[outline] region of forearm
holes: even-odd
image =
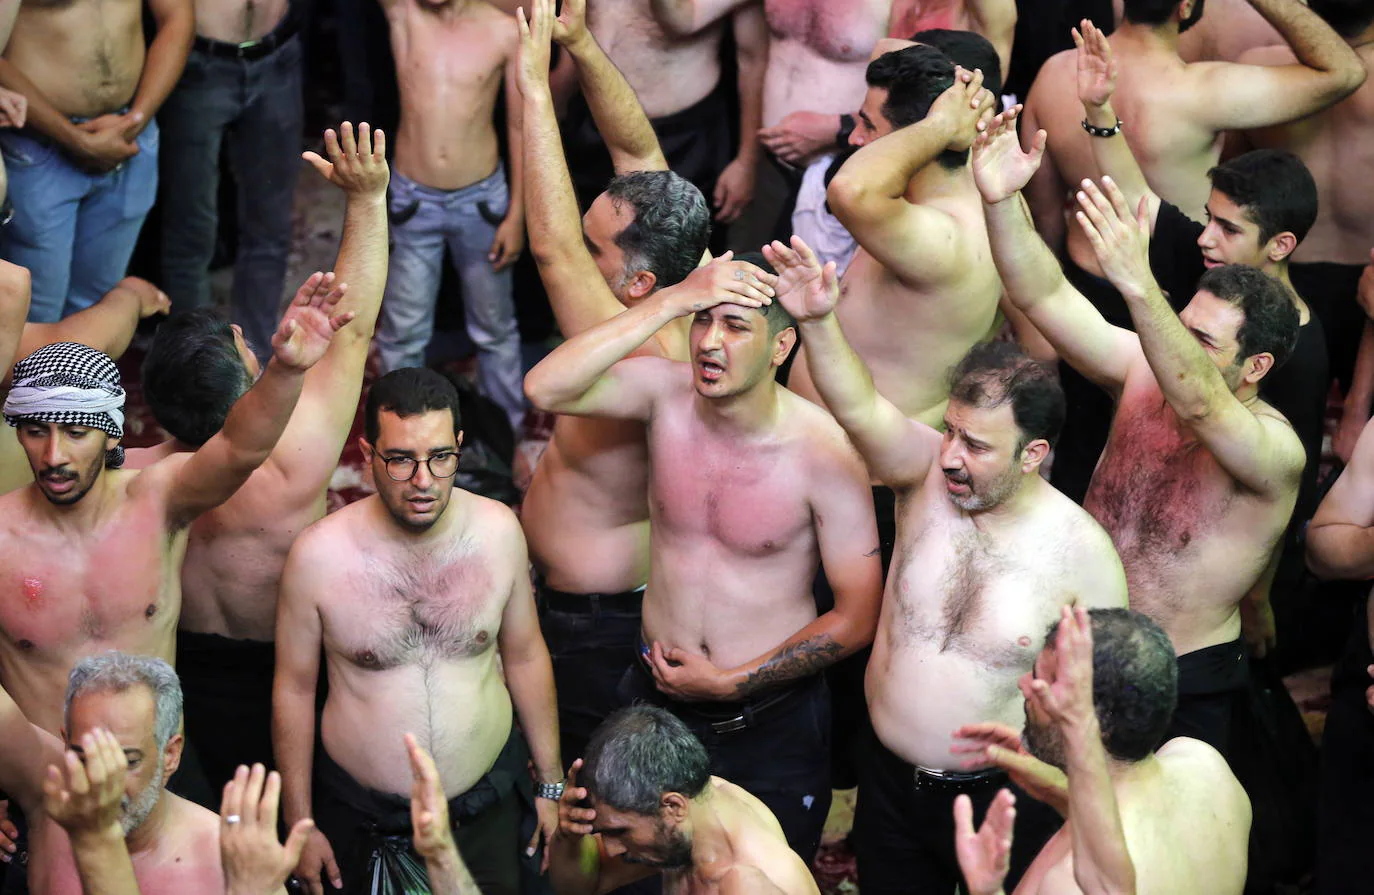
[[[791,637],[776,650],[728,672],[728,679],[735,689],[730,699],[743,699],[759,691],[812,676],[872,642],[874,627],[835,609],[820,616]]]
[[[26,328],[26,320],[30,304],[30,275],[28,270],[8,262],[0,261],[0,368],[0,382],[8,382],[14,363],[28,353],[22,350]]]
[[[525,384],[527,395],[538,408],[554,412],[566,412],[590,391],[615,364],[628,356],[675,317],[661,302],[652,298],[569,339],[555,349],[527,374]]]
[[[25,126],[51,139],[68,152],[76,151],[79,147],[82,132],[67,116],[55,108],[31,80],[10,61],[0,58],[0,86],[24,95],[27,101],[26,121]]]
[[[1368,528],[1346,523],[1331,523],[1319,524],[1313,521],[1307,534],[1307,563],[1312,572],[1321,580],[1366,580],[1374,578],[1374,528]]]
[[[522,173],[526,220],[531,253],[541,268],[578,249],[582,241],[579,207],[564,153],[550,91],[530,89],[524,97],[522,124],[523,161]],[[549,296],[556,316],[561,304],[555,296]],[[563,325],[560,319],[560,327],[566,336],[576,335]]]
[[[52,324],[29,324],[24,327],[19,356],[24,356],[42,346],[61,341],[73,341],[95,348],[116,359],[124,353],[131,341],[139,323],[141,312],[141,298],[131,290],[117,286],[94,305]]]
[[[1374,404],[1374,321],[1365,319],[1350,388],[1343,405],[1342,425],[1357,425],[1361,430],[1370,417],[1371,408]]]
[[[287,829],[303,818],[312,817],[312,781],[315,728],[315,693],[313,687],[308,690],[302,686],[279,680],[274,684],[272,741],[274,759],[281,776],[281,799],[282,817]]]
[[[879,395],[868,368],[846,339],[836,314],[832,311],[824,317],[800,323],[799,327],[806,354],[807,368],[822,399],[836,420],[853,437],[864,429],[877,407]]]
[[[842,223],[846,216],[861,215],[866,204],[874,200],[897,200],[903,197],[914,174],[938,157],[949,145],[949,134],[927,120],[903,127],[881,139],[868,143],[847,160],[833,179],[828,189],[828,197]]]
[[[523,138],[523,102],[517,100],[520,94],[513,77],[507,82],[510,86],[507,91],[506,116],[509,168],[507,175],[509,194],[509,206],[505,219],[525,222],[525,197],[523,171],[524,165]]]
[[[666,170],[668,166],[648,119],[634,92],[622,74],[589,33],[585,38],[567,47],[575,61],[582,92],[598,129],[609,150],[616,174],[639,170]]]
[[[334,336],[335,340],[350,339],[365,343],[370,341],[380,309],[388,272],[388,221],[385,193],[375,195],[349,194],[346,203],[342,237],[334,269],[336,282],[347,284],[348,290],[335,313],[353,312],[355,316],[349,325]]]
[[[1157,202],[1136,159],[1123,133],[1119,132],[1111,137],[1089,137],[1089,143],[1095,164],[1100,173],[1114,180],[1125,196],[1129,207],[1136,208],[1142,196],[1150,196]],[[1113,128],[1120,122],[1115,111],[1109,101],[1099,106],[1084,103],[1085,117],[1088,124],[1100,128]]]
[[[148,48],[141,77],[130,110],[140,115],[143,122],[151,122],[181,76],[195,35],[194,16],[191,3],[187,2],[158,24],[156,36]]]
[[[1327,73],[1358,70],[1363,80],[1363,64],[1346,42],[1315,13],[1297,0],[1250,0],[1251,6],[1284,38],[1299,62],[1310,68]]]
[[[1185,422],[1203,418],[1216,408],[1219,399],[1231,399],[1230,392],[1216,367],[1196,340],[1184,326],[1153,279],[1142,289],[1128,288],[1122,292],[1138,334],[1143,352],[1166,400],[1178,416]]]
[[[1087,724],[1069,726],[1065,732],[1072,850],[1075,879],[1085,895],[1129,895],[1135,891],[1134,867],[1128,850],[1097,720],[1094,716]]]
[[[759,46],[745,46],[737,39],[740,46],[737,52],[737,90],[739,109],[740,142],[736,159],[751,166],[757,164],[761,150],[758,134],[762,126],[763,90],[768,57],[766,29]],[[751,11],[743,11],[735,15],[749,15]]]
[[[75,835],[70,838],[73,857],[82,886],[82,895],[139,895],[140,891],[134,875],[133,867],[122,830],[116,826],[109,830]]]
[[[599,890],[600,874],[600,855],[596,840],[590,836],[574,836],[566,834],[561,829],[550,839],[549,854],[549,880],[556,895],[593,895]]]
[[[512,661],[503,660],[507,686],[524,735],[529,746],[536,773],[541,782],[553,783],[565,779],[559,747],[559,730],[554,682],[549,655],[546,648],[531,650],[532,655]]]
[[[289,369],[273,358],[252,388],[237,401],[226,418],[222,433],[228,445],[230,457],[239,462],[233,465],[256,467],[267,459],[286,427],[300,395],[305,376],[301,371]]]
[[[1023,195],[1018,193],[996,204],[983,203],[993,259],[1011,304],[1030,316],[1039,299],[1056,291],[1065,283],[1062,267],[1037,231]]]
[[[455,848],[448,848],[442,855],[425,860],[429,878],[430,890],[434,895],[480,895],[480,890],[460,856]]]

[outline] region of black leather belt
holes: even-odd
[[[541,583],[536,586],[537,603],[542,608],[559,612],[592,615],[607,612],[638,614],[641,610],[644,588],[618,593],[607,594],[603,593],[577,594],[554,590]]]
[[[706,721],[714,733],[723,734],[736,732],[757,726],[770,716],[775,714],[803,692],[822,683],[818,675],[781,685],[782,689],[776,690],[745,702],[694,702],[667,698],[674,713],[693,715]],[[638,666],[653,684],[654,680],[646,646],[640,639],[637,643]]]
[[[976,772],[961,772],[932,769],[916,766],[914,770],[913,779],[915,789],[956,792],[964,792],[996,780],[1006,773],[1000,769],[992,768]]]
[[[193,47],[197,52],[219,58],[241,59],[247,61],[253,61],[268,56],[298,33],[299,26],[294,9],[289,8],[284,18],[272,31],[257,40],[236,44],[203,37],[198,35],[194,38]]]

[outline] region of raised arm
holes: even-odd
[[[1125,196],[1131,208],[1137,208],[1143,197],[1148,204],[1149,219],[1152,233],[1160,205],[1160,198],[1150,187],[1122,131],[1122,125],[1111,103],[1118,74],[1118,67],[1107,37],[1089,20],[1085,19],[1072,31],[1076,47],[1078,96],[1085,112],[1085,120],[1089,126],[1116,132],[1110,136],[1089,135],[1089,143],[1094,161],[1100,173],[1114,180]]]
[[[1098,310],[1067,281],[1057,260],[1037,233],[1020,192],[1042,161],[1046,136],[1042,130],[1035,135],[1030,153],[1022,152],[1015,134],[1015,121],[1020,105],[998,116],[976,140],[973,149],[973,172],[982,197],[993,258],[1010,302],[1020,309],[1063,359],[1089,379],[1112,392],[1119,394],[1133,360],[1141,356],[1138,344],[1132,333],[1107,323]]]
[[[1191,94],[1198,103],[1190,112],[1215,131],[1260,127],[1294,120],[1332,105],[1357,90],[1368,74],[1362,61],[1342,37],[1299,0],[1250,0],[1252,6],[1283,36],[1299,61],[1295,65],[1265,66],[1216,62],[1194,63],[1190,68],[1200,73],[1203,89]]]
[[[752,4],[763,5],[759,0],[650,0],[650,6],[657,20],[668,31],[678,36],[689,36],[698,32],[741,6]]]
[[[177,465],[166,496],[167,517],[173,529],[190,524],[197,516],[227,500],[270,455],[287,426],[301,392],[306,372],[324,355],[335,333],[352,319],[352,312],[337,313],[337,305],[343,293],[328,289],[321,279],[309,293],[303,287],[284,316],[273,339],[274,356],[257,382],[233,406],[221,430],[189,457],[163,460]]]
[[[274,757],[282,778],[283,816],[290,826],[312,816],[312,777],[315,736],[315,709],[322,640],[322,623],[313,595],[312,581],[318,574],[312,541],[316,534],[307,529],[292,546],[282,575],[276,625],[276,658],[272,703],[272,737]],[[325,876],[338,889],[341,877],[330,845],[318,828],[310,831],[295,872],[305,882],[309,895],[322,895]]]
[[[170,311],[170,302],[166,294],[148,281],[137,277],[126,277],[94,305],[64,318],[58,323],[30,323],[24,326],[19,356],[23,357],[42,346],[61,341],[74,341],[97,349],[116,359],[122,356],[132,340],[140,320]]]
[[[597,127],[609,151],[616,174],[645,170],[667,170],[668,166],[648,119],[636,95],[621,73],[595,40],[586,25],[586,0],[562,0],[561,11],[552,26],[552,36],[569,54],[575,62],[581,89]],[[552,14],[553,0],[533,0],[535,8]]]
[[[23,339],[31,295],[31,278],[28,269],[0,259],[0,365],[4,366],[0,373],[0,384],[8,384],[14,363],[29,352],[22,351]]]
[[[847,160],[828,186],[827,198],[832,211],[863,248],[903,281],[912,284],[940,283],[971,263],[958,223],[941,211],[909,202],[905,197],[911,178],[945,151],[965,151],[972,145],[980,119],[992,108],[993,96],[982,88],[982,74],[956,71],[954,83],[933,103],[926,118],[866,144]]]
[[[619,315],[568,340],[555,349],[526,375],[525,391],[533,405],[546,411],[577,415],[646,420],[651,416],[654,400],[670,380],[675,364],[658,358],[625,358],[663,327],[677,318],[699,313],[724,302],[755,308],[769,301],[774,278],[750,264],[730,261],[730,253],[694,272],[680,284],[659,291]]]
[[[412,772],[411,812],[414,849],[425,859],[431,893],[435,895],[480,895],[480,890],[458,852],[453,836],[443,784],[431,755],[419,745],[414,735],[407,732],[404,737]]]
[[[653,868],[643,865],[628,864],[619,858],[608,857],[601,849],[599,840],[592,834],[596,812],[584,806],[588,795],[586,789],[578,786],[577,775],[583,764],[579,757],[572,764],[568,772],[565,789],[559,804],[559,826],[550,848],[549,881],[556,895],[603,895],[655,873]]]
[[[899,489],[917,486],[925,479],[938,454],[939,436],[932,428],[910,419],[877,391],[868,368],[847,342],[834,310],[840,296],[834,262],[822,268],[814,254],[799,236],[792,236],[790,248],[777,241],[764,248],[764,254],[779,274],[778,299],[798,322],[810,375],[827,407],[855,445],[871,473],[889,487]]]
[[[769,35],[762,5],[743,6],[732,14],[731,22],[736,50],[740,140],[737,156],[718,175],[713,197],[716,222],[727,224],[737,219],[753,197],[755,176],[761,150],[758,134],[762,124],[763,88],[768,61]]]
[[[993,46],[998,56],[1003,79],[1009,74],[1013,49],[1013,42],[1018,16],[1015,0],[965,0],[965,7],[971,19],[972,31],[986,38]],[[912,35],[894,35],[909,38]]]
[[[1306,538],[1308,567],[1322,580],[1356,579],[1363,580],[1374,578],[1374,420],[1370,420],[1360,435],[1350,461],[1323,500],[1308,527]]]
[[[82,736],[81,751],[66,750],[59,763],[48,766],[43,785],[43,809],[67,834],[84,895],[140,895],[120,818],[128,766],[127,758],[115,736],[107,730],[97,729]]]
[[[499,649],[507,686],[522,731],[529,746],[538,782],[553,784],[563,781],[563,766],[559,751],[559,730],[554,682],[550,656],[540,629],[529,576],[524,572],[528,567],[528,551],[521,528],[512,513],[502,510],[512,563],[517,570],[503,613],[499,635]],[[548,845],[557,828],[557,802],[536,797],[536,806],[539,822],[526,854],[533,854],[542,841],[546,848],[542,869],[548,868]]]
[[[518,80],[522,103],[524,196],[530,249],[549,297],[558,327],[565,338],[571,338],[618,315],[625,309],[606,284],[584,241],[578,205],[561,142],[549,79],[550,45],[554,19],[550,0],[533,0],[528,21],[523,8],[516,13],[519,31]]]
[[[271,455],[270,465],[292,481],[292,487],[325,489],[356,415],[370,343],[381,304],[388,268],[388,230],[386,191],[389,180],[385,134],[361,122],[355,135],[352,124],[345,122],[337,132],[331,128],[324,133],[325,159],[311,151],[303,156],[323,178],[345,193],[345,209],[342,235],[334,270],[334,281],[343,292],[334,313],[354,315],[350,324],[336,334],[322,358],[305,374],[300,398],[286,428]],[[326,285],[319,281],[307,281],[302,290]]]

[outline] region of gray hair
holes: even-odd
[[[617,208],[627,203],[635,217],[615,238],[615,242],[625,255],[625,275],[647,270],[656,276],[656,288],[665,288],[681,282],[697,267],[707,246],[710,233],[710,212],[700,190],[689,181],[672,171],[636,171],[616,176],[604,190]]]
[[[710,779],[709,758],[704,747],[682,721],[664,709],[647,705],[636,705],[615,712],[595,731],[586,749],[578,782],[594,797],[616,809],[642,815],[657,815],[661,798],[665,793],[676,792],[693,799],[704,790]]]
[[[64,723],[70,734],[70,713],[72,704],[78,696],[93,692],[123,692],[135,686],[144,686],[153,694],[155,706],[155,739],[159,750],[164,749],[171,737],[177,733],[181,725],[183,698],[178,676],[173,668],[164,660],[153,657],[132,655],[115,651],[88,656],[78,661],[70,673],[64,703]]]

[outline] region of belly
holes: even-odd
[[[863,100],[867,89],[864,74],[867,67],[867,56],[876,40],[869,44],[857,58],[840,60],[824,57],[799,40],[775,38],[769,49],[770,54],[764,83],[763,122],[765,127],[773,126],[789,114],[798,111],[812,111],[828,114],[856,113]]]
[[[952,732],[964,725],[994,720],[1019,729],[1024,725],[1023,701],[1016,683],[1024,668],[991,668],[963,653],[941,650],[925,642],[893,648],[884,627],[890,622],[886,617],[878,632],[866,677],[866,693],[874,729],[885,746],[908,762],[936,769],[961,770],[961,757],[951,754]]]
[[[285,16],[287,9],[287,0],[196,0],[195,7],[196,32],[201,36],[219,41],[233,43],[259,39],[271,31]]]
[[[610,17],[592,16],[591,30],[608,55],[620,70],[635,93],[648,117],[652,119],[677,113],[699,102],[714,90],[720,79],[720,41],[723,27],[715,25],[684,39],[676,40],[667,36],[657,24],[648,8],[635,5]]]
[[[47,7],[26,3],[21,10],[4,57],[28,77],[54,107],[63,115],[93,117],[118,110],[131,101],[142,72],[145,52],[140,3],[136,0],[78,0],[68,5]]]
[[[493,174],[499,161],[497,137],[493,121],[495,99],[501,83],[501,66],[497,59],[491,69],[479,72],[473,70],[480,62],[456,63],[456,49],[443,42],[418,39],[407,48],[394,41],[401,112],[396,142],[396,170],[406,177],[434,189],[453,190],[468,186]],[[418,29],[413,27],[409,32],[413,38]]]
[[[335,656],[328,656],[330,690],[321,721],[321,737],[330,757],[361,784],[378,791],[401,795],[409,795],[412,777],[402,735],[411,732],[434,757],[449,798],[467,790],[488,771],[508,738],[513,706],[498,672],[494,649],[472,659],[409,665],[384,671],[364,671]]]

